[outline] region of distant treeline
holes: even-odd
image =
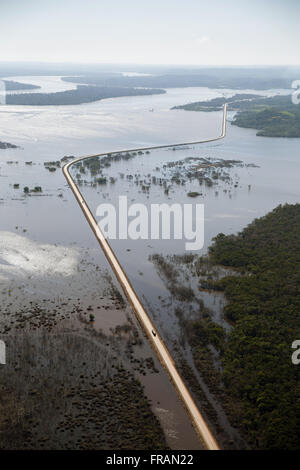
[[[6,91],[11,91],[26,90],[30,90],[42,88],[39,86],[30,84],[22,83],[14,81],[4,80]]]
[[[32,93],[13,95],[8,95],[6,98],[6,103],[13,105],[31,105],[35,106],[58,105],[74,105],[96,101],[109,98],[131,96],[159,94],[165,93],[165,90],[159,89],[140,89],[132,88],[110,87],[84,86],[79,86],[74,90],[69,90],[61,92],[51,93]]]
[[[102,86],[140,87],[163,88],[192,87],[227,88],[239,89],[257,89],[261,90],[275,88],[291,88],[291,79],[283,77],[263,76],[259,73],[255,76],[251,74],[245,76],[233,70],[228,73],[222,74],[222,68],[217,72],[214,70],[204,69],[200,72],[188,73],[179,73],[151,76],[115,76],[107,77],[100,75],[87,75],[79,77],[64,77],[65,81],[83,84]]]

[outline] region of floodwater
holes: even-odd
[[[55,270],[55,247],[59,246],[66,257],[65,263],[57,269],[73,270],[80,250],[88,249],[94,263],[107,270],[108,265],[59,169],[51,174],[44,166],[45,162],[58,160],[67,155],[79,156],[126,149],[210,138],[221,133],[222,112],[202,113],[170,110],[171,107],[189,102],[234,94],[235,90],[213,90],[205,88],[169,89],[165,95],[159,95],[112,99],[78,106],[40,107],[0,106],[0,140],[18,145],[19,149],[0,150],[0,205],[2,242],[0,248],[0,270],[1,282],[7,282],[20,269],[25,277],[24,257],[31,257],[33,269],[40,277]],[[235,127],[228,124],[227,138],[221,141],[174,151],[168,149],[152,151],[127,161],[112,163],[106,174],[115,178],[116,182],[94,188],[86,184],[81,189],[93,213],[102,202],[117,204],[120,195],[128,196],[128,203],[143,202],[148,208],[151,203],[203,203],[205,212],[204,247],[198,253],[204,254],[213,237],[219,233],[236,233],[255,218],[265,214],[279,204],[300,202],[300,139],[260,138],[255,136],[255,131]],[[153,253],[182,254],[185,249],[184,240],[112,240],[111,244],[117,256],[169,347],[179,334],[178,320],[169,306],[170,296],[149,257]],[[125,175],[139,174],[141,179],[167,173],[163,165],[189,157],[231,160],[238,160],[244,163],[225,170],[230,174],[231,182],[219,181],[217,186],[200,188],[198,182],[186,180],[185,185],[172,184],[168,196],[164,193],[163,188],[152,184],[149,192],[145,192]],[[145,378],[144,383],[147,392],[152,399],[154,410],[169,433],[170,441],[175,448],[197,447],[197,441],[184,410],[163,375],[159,382],[154,388]],[[57,91],[73,88],[72,84],[55,79],[36,77],[32,80],[28,76],[28,83],[41,84],[44,89],[36,91]],[[43,192],[24,196],[23,189],[26,185],[30,188],[41,185]],[[212,308],[221,302],[203,293],[203,301]],[[186,194],[191,190],[204,193],[193,200]],[[20,248],[20,236],[26,237],[26,243]],[[50,267],[45,268],[44,257],[50,260]],[[280,90],[272,90],[268,94],[275,94]],[[20,77],[14,79],[22,82]]]
[[[103,173],[109,177],[113,176],[117,181],[95,188],[83,185],[80,189],[95,215],[99,204],[112,203],[118,212],[119,196],[127,196],[128,205],[143,202],[150,212],[150,205],[159,203],[204,204],[204,247],[196,253],[205,254],[214,236],[221,232],[228,234],[240,231],[255,218],[260,217],[280,204],[289,203],[296,203],[300,201],[300,187],[298,179],[300,168],[300,143],[298,139],[281,139],[259,138],[255,136],[255,131],[240,129],[228,124],[228,137],[220,142],[200,145],[184,150],[155,150],[127,161],[113,162],[110,168]],[[155,320],[161,323],[166,323],[165,328],[168,332],[176,330],[176,318],[161,315],[161,302],[156,299],[165,295],[165,287],[149,259],[154,253],[169,254],[184,254],[186,240],[129,240],[111,240],[111,244],[137,291],[157,311]],[[210,188],[200,188],[198,181],[187,182],[184,186],[172,184],[167,196],[161,186],[151,184],[149,192],[142,191],[140,185],[135,184],[135,175],[139,173],[138,179],[148,183],[154,176],[159,177],[164,164],[183,159],[193,157],[242,161],[243,165],[227,170],[232,178],[231,184],[221,182]],[[212,299],[207,293],[203,293],[203,299],[207,306],[214,308],[217,294]],[[203,196],[193,199],[187,196],[188,191],[203,191]],[[221,119],[221,113],[209,113],[209,118],[214,117],[217,126]],[[126,179],[127,175],[133,175],[133,179]],[[185,116],[188,112],[180,111]]]

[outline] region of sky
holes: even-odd
[[[29,61],[93,63],[174,64],[197,65],[300,65],[300,36],[299,32],[300,0],[98,0],[0,0],[0,61]]]

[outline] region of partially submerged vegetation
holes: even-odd
[[[237,235],[218,234],[209,251],[209,258],[195,256],[188,263],[179,257],[167,258],[156,255],[152,257],[170,292],[176,291],[177,286],[187,285],[193,287],[194,295],[185,300],[185,306],[176,309],[185,339],[192,350],[194,364],[212,393],[222,406],[232,426],[238,428],[244,439],[244,446],[256,449],[299,449],[299,428],[300,418],[299,395],[300,391],[299,370],[291,361],[291,346],[294,340],[300,337],[300,204],[280,206],[264,217],[257,219]],[[215,318],[216,311],[205,308],[197,297],[208,288],[213,296],[225,294],[226,301],[223,311],[230,328]],[[188,374],[194,384],[193,373]],[[200,310],[195,309],[195,298]]]
[[[0,382],[0,449],[30,449],[35,450],[48,449],[83,449],[87,450],[132,449],[138,450],[153,449],[166,449],[167,445],[159,422],[152,412],[140,381],[135,378],[133,373],[125,369],[120,362],[109,357],[105,346],[76,335],[60,334],[56,335],[29,333],[20,333],[7,339],[7,345],[13,353],[9,363],[2,372]]]
[[[31,189],[27,186],[25,186],[23,192],[24,190],[24,194],[35,193],[42,193],[42,187],[40,186],[36,186],[32,189]],[[16,184],[16,188],[14,189],[18,189]]]
[[[162,167],[156,167],[153,171],[143,175],[139,172],[129,173],[119,173],[120,180],[126,179],[129,185],[137,187],[139,192],[144,192],[148,197],[153,187],[160,187],[165,195],[169,196],[170,191],[174,191],[174,187],[184,187],[189,184],[199,184],[200,191],[192,190],[187,192],[188,197],[205,196],[205,189],[214,188],[216,189],[222,185],[224,194],[232,195],[232,191],[239,187],[239,177],[236,175],[232,176],[230,170],[237,168],[257,167],[253,164],[245,164],[240,160],[227,160],[218,158],[202,157],[188,157],[181,160],[171,161],[162,165]],[[90,186],[96,188],[100,186],[106,186],[108,183],[115,184],[119,178],[110,175],[110,169],[112,164],[120,161],[128,161],[140,156],[151,153],[148,151],[113,153],[102,156],[91,157],[76,163],[72,166],[72,172],[78,186]],[[218,190],[214,193],[218,197]]]
[[[291,363],[291,343],[300,336],[300,323],[299,319],[300,303],[300,204],[280,206],[264,217],[256,220],[235,237],[219,234],[210,250],[211,259],[215,263],[238,269],[245,276],[228,276],[214,283],[213,288],[223,290],[229,302],[225,309],[225,314],[235,326],[229,336],[223,356],[224,369],[223,378],[226,389],[237,405],[243,430],[254,447],[265,449],[299,449],[299,432],[300,416],[299,395],[300,391],[299,370]]]
[[[156,358],[144,346],[144,340],[125,301],[107,273],[101,271],[84,250],[77,273],[66,279],[62,277],[45,279],[37,274],[2,286],[1,299],[0,334],[9,352],[9,361],[1,368],[0,389],[0,449],[30,449],[35,450],[48,449],[166,449],[167,445],[161,425],[151,408],[152,404],[147,397],[143,383],[143,377],[149,374],[158,374]]]
[[[179,336],[170,343],[169,332],[167,334],[168,345],[178,365],[200,408],[223,449],[239,449],[247,447],[245,443],[234,426],[229,423],[230,411],[224,396],[224,392],[221,387],[220,358],[220,349],[223,350],[226,333],[221,319],[216,320],[216,316],[204,303],[198,283],[199,255],[187,253],[183,255],[170,255],[164,256],[157,254],[150,257],[167,288],[171,296],[168,302],[168,312],[172,308],[177,319],[179,328],[178,332]],[[211,275],[212,270],[205,269],[205,275]],[[161,307],[165,305],[162,300]],[[216,298],[214,302],[216,307]]]
[[[257,136],[278,137],[288,137],[292,138],[296,137],[300,137],[300,105],[292,104],[290,96],[279,96],[272,98],[267,98],[263,100],[254,100],[249,108],[238,112],[231,124],[241,127],[258,129]]]

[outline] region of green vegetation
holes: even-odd
[[[210,188],[216,188],[222,185],[227,186],[222,190],[230,195],[231,190],[238,187],[238,176],[231,177],[229,170],[238,167],[256,167],[252,164],[245,164],[240,160],[227,160],[211,158],[192,157],[188,157],[182,160],[170,161],[162,166],[162,168],[156,167],[154,172],[161,171],[160,176],[149,173],[143,175],[139,173],[129,174],[119,173],[120,179],[124,179],[139,187],[141,192],[149,194],[153,186],[160,187],[166,197],[173,191],[174,185],[183,186],[192,182],[198,182],[201,187],[201,191],[187,191],[187,196],[192,197],[203,196],[206,190]],[[140,152],[109,153],[100,157],[93,157],[74,163],[72,167],[72,171],[78,185],[81,186],[89,186],[96,189],[101,185],[114,184],[118,181],[118,177],[113,177],[105,171],[115,163],[122,160],[127,161],[140,156],[147,154],[147,152],[138,151]],[[52,167],[46,166],[50,172]],[[215,197],[219,194],[215,191]],[[44,164],[49,166],[49,162]]]
[[[255,220],[238,235],[219,234],[214,240],[207,257],[187,254],[183,256],[163,256],[156,254],[150,257],[173,297],[175,312],[181,328],[183,349],[187,341],[191,348],[193,363],[218,405],[213,412],[204,404],[204,410],[209,413],[210,422],[217,430],[220,425],[221,435],[216,434],[224,448],[246,448],[271,450],[280,449],[299,449],[300,411],[300,384],[299,367],[291,363],[292,344],[300,335],[300,204],[280,206],[262,218]],[[216,305],[223,292],[226,298],[224,310],[225,319],[218,314],[218,308],[208,309],[201,293],[210,289],[210,297]],[[202,401],[206,391],[185,365],[183,373],[194,393]],[[178,288],[190,290],[187,296],[177,292]],[[231,430],[225,425],[222,416],[230,423]],[[228,437],[223,441],[224,431]],[[184,353],[179,353],[179,362]]]
[[[18,354],[13,355],[10,364],[2,372],[0,380],[0,450],[41,450],[45,449],[62,450],[137,450],[168,449],[163,431],[158,420],[151,410],[151,402],[146,398],[142,383],[118,361],[113,361],[109,373],[105,365],[107,355],[103,346],[95,344],[95,337],[92,344],[83,337],[64,335],[42,335],[35,335],[31,333],[18,334],[8,337],[7,342],[10,348],[14,348]],[[150,358],[144,362],[147,367],[151,367]],[[104,364],[99,368],[99,361]],[[45,366],[42,361],[47,361]]]
[[[159,273],[165,280],[168,290],[172,294],[173,298],[182,302],[189,302],[195,300],[195,295],[193,290],[190,286],[186,286],[180,283],[180,272],[176,267],[160,254],[154,254],[149,257],[149,260],[154,263]]]
[[[44,162],[44,167],[50,172],[55,172],[57,168],[60,168],[61,166],[61,161],[50,161],[48,162]]]
[[[65,292],[67,284],[62,278],[55,286],[47,281],[43,284],[45,290],[39,289],[40,296],[29,295],[33,280],[22,278],[19,283],[2,289],[0,325],[0,337],[4,339],[10,355],[6,365],[1,367],[0,384],[0,450],[40,450],[44,449],[61,450],[143,450],[168,449],[162,426],[152,410],[153,405],[144,388],[142,377],[158,374],[157,361],[154,355],[142,347],[144,340],[142,333],[131,317],[126,315],[127,303],[109,274],[95,263],[86,250],[80,261],[81,268],[72,280],[75,284],[71,291]],[[92,317],[98,318],[99,314],[108,317],[110,322],[107,328],[90,321]],[[88,265],[94,281],[85,278]],[[81,286],[85,286],[84,295],[80,297]],[[69,302],[69,294],[74,291],[73,300]],[[20,231],[23,227],[17,225],[14,229]],[[72,332],[68,327],[71,321],[73,326]],[[117,311],[117,319],[111,321]]]
[[[42,192],[42,187],[38,186],[35,186],[31,191],[31,192],[40,193]]]
[[[96,179],[96,183],[100,185],[104,185],[107,184],[107,178],[105,177],[100,177]]]
[[[61,92],[51,93],[30,93],[7,95],[6,100],[6,104],[21,105],[32,105],[36,106],[55,105],[74,105],[92,102],[104,99],[116,97],[133,96],[160,94],[165,93],[165,90],[157,89],[152,89],[116,87],[78,86],[75,90],[69,90]]]
[[[227,104],[231,103],[231,105],[228,105],[228,110],[236,102],[240,103],[243,100],[252,100],[256,98],[261,98],[260,95],[248,94],[237,94],[230,98],[220,97],[212,99],[208,101],[195,102],[177,106],[176,106],[171,109],[181,109],[189,111],[202,111],[206,112],[213,111],[218,111],[222,109],[224,104],[227,103]]]
[[[238,113],[232,124],[241,127],[259,129],[256,135],[258,136],[279,137],[300,137],[300,106],[292,105],[288,106],[285,106],[281,108],[276,106],[262,109],[255,109]]]
[[[50,161],[48,162],[44,162],[44,166],[46,167],[50,167],[53,166],[59,168],[61,167],[61,161]]]
[[[238,94],[230,98],[225,99],[224,97],[216,98],[212,100],[192,103],[176,107],[171,109],[182,109],[190,111],[217,111],[221,110],[224,103],[228,103],[228,110],[234,110],[238,111],[231,124],[241,127],[257,129],[257,136],[282,137],[300,137],[300,105],[296,105],[292,103],[290,95],[286,96],[276,96],[268,98],[257,95],[243,94]]]
[[[299,370],[291,361],[291,343],[300,336],[300,204],[280,206],[264,217],[256,220],[236,236],[220,234],[214,239],[214,243],[210,250],[210,260],[217,264],[235,268],[241,275],[227,276],[220,280],[212,281],[210,287],[224,291],[226,297],[229,301],[225,308],[225,314],[234,326],[226,342],[220,342],[223,355],[223,381],[225,389],[234,404],[231,410],[250,445],[262,449],[299,449],[300,411],[300,391]],[[218,348],[219,332],[210,329],[204,332],[202,327],[200,337],[204,333],[210,336],[209,340]]]

